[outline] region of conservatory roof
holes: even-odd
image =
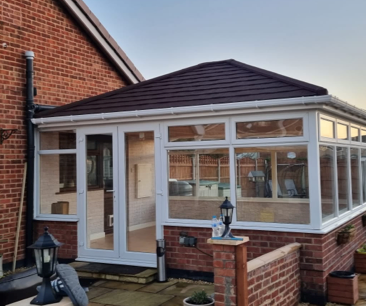
[[[167,108],[186,107],[231,103],[303,97],[319,96],[328,95],[327,89],[252,66],[231,59],[222,61],[204,63],[171,73],[96,96],[38,113],[35,117],[41,118],[93,114],[147,110]]]

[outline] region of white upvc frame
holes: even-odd
[[[119,250],[120,254],[120,262],[126,264],[131,264],[152,267],[156,267],[156,253],[145,253],[128,251],[127,244],[127,223],[128,225],[126,210],[127,212],[126,171],[125,136],[126,133],[133,132],[154,132],[154,151],[155,173],[155,193],[156,213],[155,217],[156,227],[156,239],[160,239],[163,238],[162,216],[162,200],[164,192],[162,191],[161,154],[162,143],[159,123],[134,123],[136,124],[120,125],[118,127],[118,141],[119,161],[118,170],[120,195],[119,203],[120,209],[119,214],[120,226],[119,230],[120,244]]]
[[[361,141],[361,126],[353,124],[354,123],[350,123],[349,130],[350,138],[351,144],[359,145]],[[353,141],[352,138],[352,128],[354,128],[358,129],[358,141]]]
[[[40,196],[41,189],[40,182],[40,155],[51,155],[74,154],[77,156],[77,149],[68,149],[46,150],[39,150],[40,146],[40,131],[37,129],[35,129],[35,148],[34,181],[34,207],[33,216],[34,220],[47,221],[56,221],[77,222],[79,219],[77,214],[68,215],[58,214],[47,214],[41,213]],[[52,131],[60,131],[60,132],[71,129],[67,129],[59,130],[61,129],[51,130]]]
[[[351,142],[350,137],[350,123],[346,121],[336,118],[336,138],[338,143],[343,144],[349,144]],[[348,139],[345,140],[341,139],[338,138],[338,125],[343,125],[347,127],[347,133]]]
[[[229,121],[227,117],[216,117],[214,118],[202,118],[196,119],[198,118],[187,120],[182,119],[171,121],[165,122],[162,126],[164,132],[162,133],[163,137],[163,142],[164,146],[175,147],[191,146],[210,145],[219,145],[228,144],[230,140],[230,130]],[[186,126],[201,125],[204,124],[225,124],[225,139],[223,140],[194,141],[176,142],[169,142],[169,127],[182,126]]]
[[[88,239],[87,234],[87,191],[88,189],[86,177],[86,160],[87,156],[86,139],[87,135],[96,135],[107,134],[112,135],[113,177],[113,196],[114,194],[113,205],[114,222],[113,229],[113,233],[120,233],[119,210],[119,191],[118,170],[119,159],[117,131],[117,126],[92,126],[92,127],[77,128],[77,137],[76,141],[77,145],[77,204],[78,202],[77,208],[79,220],[78,225],[78,259],[83,258],[112,258],[117,259],[119,256],[119,247],[120,243],[118,234],[113,235],[113,250],[92,249],[87,247],[87,243]]]
[[[213,141],[197,142],[182,142],[176,143],[168,142],[168,127],[171,126],[183,125],[175,120],[173,124],[171,121],[164,122],[162,131],[164,142],[164,149],[162,152],[162,167],[163,193],[167,195],[164,199],[163,208],[163,225],[178,226],[210,227],[211,220],[175,219],[169,217],[169,204],[168,175],[169,171],[168,158],[168,150],[207,149],[217,149],[228,148],[229,152],[229,156],[230,178],[230,193],[231,197],[230,201],[236,206],[236,174],[234,154],[235,148],[248,147],[266,147],[275,146],[280,144],[284,146],[292,146],[296,145],[308,147],[308,158],[309,156],[309,142],[317,141],[316,137],[310,137],[310,127],[309,122],[310,114],[312,117],[311,125],[315,128],[314,134],[316,135],[316,131],[317,125],[313,126],[317,122],[316,111],[298,112],[291,111],[287,113],[277,113],[257,115],[250,114],[246,115],[240,115],[222,118],[218,116],[203,123],[221,123],[225,119],[227,123],[225,133],[229,133],[229,137],[225,143]],[[236,122],[281,120],[282,119],[302,119],[303,123],[303,136],[299,137],[270,138],[252,139],[236,139]],[[308,224],[294,224],[272,223],[250,222],[237,221],[237,217],[236,210],[234,210],[232,228],[248,229],[279,230],[286,231],[303,232],[304,230],[316,232],[316,229],[320,229],[321,223],[321,217],[313,217],[312,207],[317,204],[309,205],[311,222]],[[316,188],[316,180],[311,180],[309,175],[309,180],[310,198],[312,193],[312,189]],[[196,119],[189,120],[182,121],[186,125],[191,125],[204,122]]]
[[[230,135],[231,140],[230,143],[235,144],[249,143],[253,145],[267,143],[277,143],[300,142],[309,141],[309,111],[306,112],[296,112],[264,114],[255,114],[232,116],[230,119],[231,132]],[[244,122],[280,120],[284,120],[286,119],[302,119],[303,125],[303,136],[295,137],[280,137],[274,138],[242,139],[236,139],[236,124],[239,123]]]

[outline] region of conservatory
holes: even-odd
[[[198,227],[210,227],[210,219],[219,212],[218,208],[227,195],[235,207],[232,228],[321,234],[329,232],[366,210],[366,112],[328,95],[326,89],[230,60],[203,64],[132,86],[40,113],[33,121],[37,126],[35,209],[34,220],[77,222],[77,251],[79,260],[151,266],[156,266],[155,239],[164,238],[164,226]]]

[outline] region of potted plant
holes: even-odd
[[[189,297],[183,300],[183,302],[184,306],[200,305],[203,306],[210,306],[214,305],[215,302],[213,298],[209,297],[205,291],[203,290],[195,292]]]
[[[355,272],[358,273],[366,273],[366,244],[365,244],[360,247],[360,248],[356,250],[354,257]]]
[[[353,224],[349,224],[340,231],[337,236],[337,241],[338,245],[347,243],[353,240],[355,236],[355,228]]]

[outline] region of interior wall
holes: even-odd
[[[156,219],[156,215],[155,210],[156,206],[155,199],[155,161],[153,132],[145,133],[146,138],[142,139],[137,135],[126,134],[126,163],[127,198],[127,207],[128,225],[129,231],[149,226],[152,226]],[[142,167],[147,172],[142,175],[151,176],[150,182],[151,182],[150,186],[145,185],[137,187],[137,169],[136,165],[151,165],[150,170],[149,167]],[[151,196],[146,196],[138,198],[137,192],[138,192],[137,188],[147,188],[144,193]]]

